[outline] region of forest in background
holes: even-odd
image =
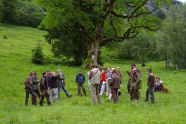
[[[165,7],[160,10],[155,11],[152,15],[162,19],[163,23],[162,24],[162,28],[155,32],[150,32],[147,30],[142,32],[135,37],[131,39],[124,40],[123,42],[110,42],[104,45],[104,49],[100,48],[100,53],[98,59],[98,63],[102,63],[105,62],[102,53],[106,53],[105,58],[113,58],[124,60],[137,60],[143,63],[150,61],[165,61],[165,67],[169,68],[169,64],[171,61],[174,65],[174,68],[178,69],[182,69],[186,67],[186,36],[185,38],[186,30],[186,23],[185,25],[186,17],[186,7],[181,3],[177,1],[171,1],[171,7]],[[22,26],[38,27],[43,19],[45,18],[47,14],[44,6],[40,6],[36,5],[36,0],[0,0],[0,21],[5,24],[7,23]],[[65,62],[74,61],[70,64],[79,65],[83,64],[87,56],[86,50],[80,44],[76,44],[72,50],[75,49],[78,51],[74,52],[65,44],[60,47],[64,50],[59,52],[53,50],[55,57],[62,58],[66,58]],[[155,3],[149,2],[147,6],[152,9]],[[76,33],[72,34],[75,38]],[[106,60],[109,62],[109,59]],[[78,60],[78,62],[75,61]]]

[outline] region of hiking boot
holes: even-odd
[[[73,96],[72,95],[72,94],[68,96],[69,97]]]

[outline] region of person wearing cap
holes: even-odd
[[[109,95],[108,99],[111,100],[112,96],[111,91],[109,84],[111,80],[112,74],[111,67],[108,67],[107,69],[108,71],[106,77],[107,84],[108,94]]]
[[[111,89],[112,97],[114,101],[114,103],[118,103],[118,94],[117,96],[118,92],[118,89],[120,89],[121,78],[118,76],[116,70],[113,70],[112,74],[114,75],[112,76],[110,84],[109,84]]]
[[[134,63],[132,63],[131,66],[130,79],[132,81],[133,72],[133,68],[136,68],[136,69],[140,76],[141,78],[141,73],[140,69],[136,67],[136,64]],[[142,87],[141,81],[138,85],[139,89],[143,88]],[[140,90],[138,90],[138,95],[140,99]],[[131,87],[131,85],[127,86],[130,87]],[[136,97],[136,94],[133,96]]]
[[[51,89],[50,96],[50,101],[52,104],[53,100],[53,96],[55,99],[56,104],[58,101],[58,91],[57,87],[58,89],[58,84],[56,80],[61,77],[58,75],[59,76],[55,76],[55,72],[53,72],[51,73],[50,82],[50,91]]]
[[[32,73],[31,71],[29,75],[31,76],[26,77],[25,82],[24,80],[26,94],[25,103],[26,106],[28,106],[28,101],[29,95],[30,93],[33,97],[33,105],[37,105],[36,100],[36,96],[34,92],[32,90],[33,85],[32,81],[33,71]]]
[[[43,75],[42,79],[41,77],[40,89],[41,93],[40,94],[40,99],[39,103],[42,108],[43,104],[43,102],[45,96],[48,104],[49,105],[51,105],[51,101],[50,103],[48,92],[47,94],[48,84],[47,73],[45,72],[42,73]]]
[[[146,97],[145,101],[148,101],[149,99],[149,92],[150,94],[151,102],[148,104],[153,104],[155,102],[154,97],[154,90],[153,92],[155,82],[155,78],[153,74],[152,73],[152,69],[151,68],[147,70],[149,71],[147,72],[149,76],[147,81],[147,85],[148,87],[146,91]]]
[[[88,79],[88,92],[91,92],[91,88],[90,79]],[[87,72],[88,78],[90,73],[90,72],[92,69],[93,68],[89,68],[89,72]]]
[[[60,95],[61,87],[65,93],[67,97],[71,97],[72,95],[73,94],[69,95],[64,84],[65,77],[63,73],[61,73],[61,69],[58,69],[58,75],[56,75],[60,77],[57,79],[58,87],[58,99],[60,99]]]
[[[100,93],[100,96],[102,96],[105,89],[106,89],[106,96],[108,96],[108,89],[106,79],[107,72],[107,68],[105,68],[104,71],[104,73],[102,73],[102,85]]]
[[[79,70],[77,76],[76,74],[76,79],[75,80],[77,84],[78,90],[78,96],[81,96],[81,87],[83,91],[85,96],[87,96],[86,91],[84,86],[85,78],[84,73],[83,75],[81,70]]]
[[[98,103],[101,104],[101,99],[100,98],[99,91],[100,77],[100,73],[99,69],[97,69],[95,65],[90,66],[92,67],[92,71],[91,69],[89,76],[89,79],[91,79],[91,91],[92,95],[93,105],[96,105],[96,98],[97,96]]]
[[[141,79],[140,75],[137,71],[137,68],[133,68],[133,72],[132,81],[130,82],[132,82],[130,94],[130,99],[133,100],[134,98],[134,93],[136,96],[136,100],[139,101],[139,97],[138,92],[139,89],[138,84],[141,83]]]
[[[37,74],[35,71],[34,74],[32,78],[33,85],[32,90],[36,95],[37,93],[37,95],[40,100],[40,92],[38,87],[39,79],[37,78]],[[34,98],[32,95],[32,104],[34,104]],[[37,97],[36,99],[36,104],[37,102]]]

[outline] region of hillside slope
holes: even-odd
[[[0,82],[1,86],[0,91],[0,123],[4,124],[9,123],[21,124],[44,123],[52,124],[65,123],[69,124],[76,123],[104,123],[120,123],[143,123],[168,123],[172,124],[179,123],[186,123],[185,114],[186,116],[186,102],[184,98],[186,96],[185,87],[186,87],[185,70],[177,71],[173,71],[173,69],[166,69],[164,66],[164,62],[149,62],[146,67],[142,68],[138,63],[137,66],[142,70],[142,81],[143,87],[140,91],[141,95],[139,102],[132,102],[126,88],[128,77],[125,72],[130,69],[131,62],[126,61],[120,64],[116,63],[112,64],[106,62],[103,67],[110,67],[115,68],[120,66],[124,76],[121,87],[122,94],[119,98],[119,103],[115,104],[111,101],[107,101],[105,94],[101,97],[102,105],[93,106],[90,92],[87,93],[89,97],[77,97],[77,86],[75,82],[75,76],[81,68],[75,67],[70,67],[59,65],[37,65],[31,63],[31,49],[37,45],[38,40],[42,41],[43,51],[46,57],[52,57],[51,48],[44,40],[43,35],[47,33],[33,28],[12,26],[8,25],[7,27],[0,26],[0,71],[1,69]],[[24,103],[25,99],[24,81],[30,71],[37,71],[39,80],[41,77],[41,73],[44,71],[49,70],[57,72],[57,68],[61,68],[62,72],[65,76],[66,87],[68,92],[73,94],[72,98],[67,98],[62,90],[61,93],[61,99],[58,104],[54,102],[52,106],[48,106],[45,102],[44,107],[36,106],[32,106],[30,96],[29,101],[29,106],[25,107]],[[153,68],[153,75],[160,77],[166,87],[170,90],[170,94],[164,93],[155,93],[155,104],[151,105],[144,101],[145,97],[147,77],[148,79],[147,70],[149,68]],[[82,69],[83,74],[85,74],[86,78],[85,86],[87,90],[87,75],[88,69]],[[8,39],[2,38],[6,35]]]

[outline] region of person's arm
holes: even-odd
[[[120,70],[121,76],[120,78],[123,78],[123,75],[121,71]]]
[[[160,84],[163,84],[162,80],[161,82],[160,80]]]
[[[114,83],[114,78],[112,77],[110,82],[109,85],[110,86],[112,86]]]
[[[29,86],[27,82],[30,80],[28,78],[30,77],[27,77],[24,82],[24,83],[27,88],[31,88],[31,86]]]
[[[44,88],[42,89],[45,89],[45,84],[44,86],[45,79],[43,78],[42,77],[40,85]]]
[[[106,76],[106,81],[108,82],[109,81],[108,78],[108,72]]]
[[[83,84],[85,81],[85,76],[83,74]]]
[[[91,72],[90,70],[89,79],[91,79],[92,74],[92,70]]]

